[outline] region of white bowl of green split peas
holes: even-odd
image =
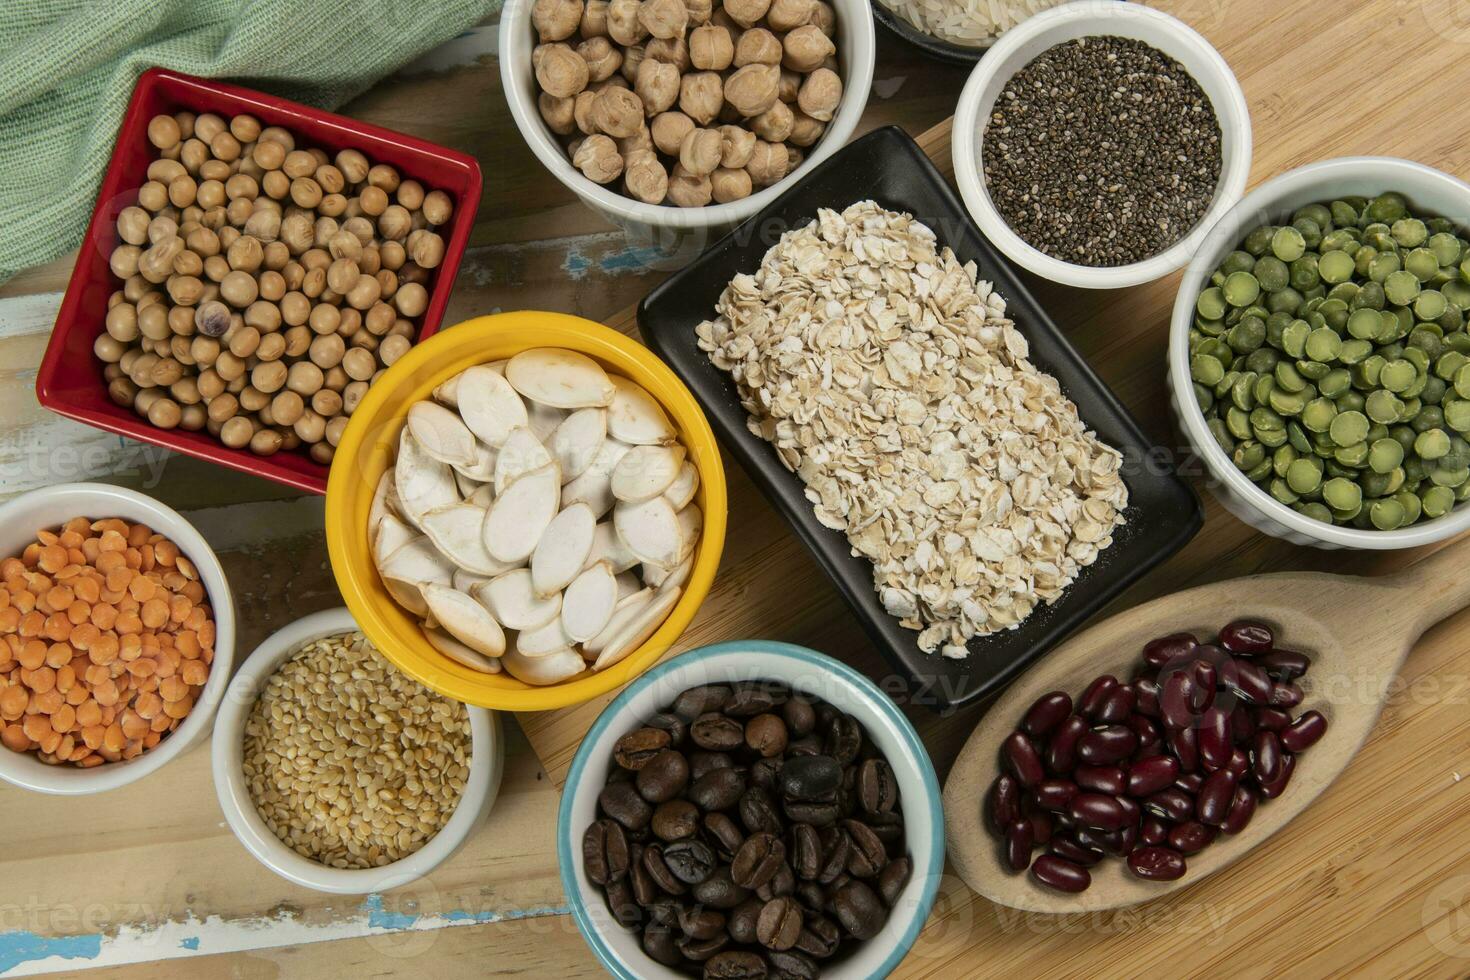
[[[1318,548],[1387,550],[1416,547],[1451,538],[1470,528],[1470,390],[1470,184],[1425,165],[1394,158],[1352,157],[1314,163],[1279,176],[1250,193],[1212,228],[1184,275],[1172,317],[1168,364],[1172,410],[1191,447],[1207,468],[1209,488],[1227,510],[1263,533]]]

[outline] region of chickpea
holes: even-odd
[[[707,126],[718,114],[725,100],[724,82],[718,72],[705,71],[687,74],[681,80],[679,109],[699,126]]]
[[[642,0],[610,0],[605,15],[607,33],[613,41],[626,48],[640,43],[648,34],[647,29],[641,21],[639,14]]]
[[[831,121],[841,100],[842,92],[842,83],[840,77],[830,69],[824,67],[817,69],[807,76],[800,89],[798,97],[798,104],[802,112],[814,119],[825,123]]]
[[[691,174],[679,164],[675,164],[669,180],[668,197],[671,203],[681,207],[701,207],[709,204],[712,197],[712,188],[709,176]]]
[[[545,92],[539,93],[537,99],[538,110],[547,126],[554,134],[566,136],[572,133],[576,125],[574,110],[575,100],[583,94],[589,94],[584,91],[574,98],[570,97],[558,98]]]
[[[453,204],[448,194],[444,191],[434,190],[425,195],[424,201],[420,211],[429,224],[435,226],[445,224],[450,218],[453,211]]]
[[[597,134],[586,138],[573,157],[573,164],[589,179],[600,184],[606,184],[617,178],[623,170],[623,159],[619,153],[616,145],[607,135]]]
[[[789,32],[809,23],[813,14],[814,0],[773,0],[766,14],[767,22],[773,31],[784,33]]]
[[[824,61],[836,51],[835,44],[817,27],[809,23],[791,30],[781,42],[783,53],[781,64],[787,69],[802,73],[810,72],[821,66]]]
[[[652,59],[645,59],[639,66],[633,92],[641,102],[643,112],[651,118],[671,108],[678,99],[680,88],[680,73],[676,66]],[[594,106],[594,120],[598,117]]]
[[[586,0],[577,32],[584,38],[589,38],[607,35],[607,14],[608,4],[607,0]]]
[[[733,109],[748,118],[759,115],[769,109],[777,100],[779,69],[773,65],[761,64],[751,64],[736,70],[724,83],[724,98]]]
[[[591,135],[598,132],[592,117],[592,108],[599,94],[589,89],[580,93],[572,99],[574,129],[585,135]],[[569,155],[573,152],[569,149]]]
[[[787,141],[795,146],[804,148],[812,146],[820,139],[827,125],[798,111],[794,116],[792,128]]]
[[[781,63],[783,51],[782,42],[771,32],[762,28],[751,28],[741,34],[735,45],[733,63],[737,68],[753,64],[777,65]]]
[[[631,90],[613,87],[606,90],[597,96],[591,107],[591,121],[598,131],[609,136],[620,138],[633,136],[643,128],[645,119],[643,103],[639,96]]]
[[[595,37],[580,42],[576,47],[576,52],[588,65],[590,82],[599,82],[611,77],[621,66],[623,56],[621,50],[617,48],[605,37]]]
[[[790,136],[794,123],[794,113],[784,102],[776,101],[768,110],[750,120],[750,129],[763,140],[775,143],[783,142]]]
[[[708,23],[695,29],[689,39],[688,44],[691,63],[693,67],[702,71],[724,71],[733,63],[734,49],[728,30]]]
[[[625,186],[629,195],[645,203],[660,205],[667,195],[668,187],[668,174],[656,155],[649,153],[635,161],[630,160],[627,166],[625,176]]]
[[[812,13],[808,22],[818,27],[826,36],[831,37],[835,32],[835,11],[832,5],[822,0],[814,0],[812,7]]]
[[[772,4],[772,0],[726,0],[722,7],[725,14],[734,22],[744,28],[750,28],[765,17]]]
[[[656,61],[674,66],[681,74],[689,70],[692,66],[688,44],[683,35],[669,39],[652,39],[644,46],[645,60]]]
[[[649,126],[652,143],[661,152],[670,156],[677,155],[685,135],[695,128],[694,122],[681,111],[666,111],[655,116],[650,122]]]
[[[746,168],[755,186],[765,187],[778,182],[786,175],[788,159],[784,145],[757,140]]]
[[[679,166],[688,174],[698,177],[710,174],[719,166],[722,153],[722,138],[718,130],[698,128],[689,130],[681,142],[679,153]]]
[[[626,82],[630,83],[635,80],[637,69],[646,56],[645,47],[640,45],[623,46],[623,60],[620,70],[620,75]],[[605,85],[611,82],[610,78],[600,85]]]
[[[719,168],[711,176],[711,190],[714,201],[718,203],[726,203],[742,199],[749,196],[753,189],[753,183],[748,172],[743,169]]]

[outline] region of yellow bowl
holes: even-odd
[[[493,709],[521,711],[549,710],[580,703],[620,687],[654,665],[688,625],[711,587],[723,547],[727,515],[726,485],[718,447],[706,418],[688,389],[659,358],[631,338],[579,317],[545,312],[517,312],[474,318],[439,333],[415,347],[374,383],[350,419],[331,467],[326,500],[326,534],[333,571],[346,604],[367,637],[401,670],[438,692],[466,703]],[[439,654],[424,638],[419,622],[391,600],[376,572],[367,538],[368,513],[375,487],[395,456],[399,434],[411,404],[429,398],[435,386],[473,365],[504,359],[535,346],[577,350],[647,389],[669,414],[700,475],[696,500],[703,512],[703,529],[684,594],[657,632],[619,664],[598,673],[588,671],[560,684],[542,687],[524,684],[505,673],[490,675],[464,667]]]

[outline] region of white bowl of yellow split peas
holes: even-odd
[[[232,670],[236,620],[233,595],[218,558],[197,530],[175,510],[132,490],[100,484],[71,484],[34,491],[0,505],[0,746],[0,779],[29,790],[60,795],[84,795],[115,789],[150,775],[206,736]]]

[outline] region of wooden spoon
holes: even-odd
[[[1347,766],[1376,724],[1390,685],[1410,649],[1426,629],[1470,603],[1470,537],[1395,575],[1372,579],[1306,572],[1266,574],[1216,583],[1165,596],[1120,614],[1065,642],[1014,683],[988,711],[960,754],[943,791],[948,854],[958,874],[974,891],[996,903],[1021,910],[1062,913],[1119,908],[1158,898],[1193,884],[1235,862],[1307,808]],[[1002,862],[1001,849],[984,816],[988,791],[1000,772],[999,747],[1039,695],[1061,690],[1076,699],[1092,678],[1109,673],[1126,682],[1142,666],[1141,649],[1149,639],[1189,630],[1203,641],[1232,620],[1244,618],[1266,621],[1275,631],[1278,647],[1305,652],[1313,663],[1301,682],[1307,698],[1292,714],[1319,710],[1330,722],[1325,736],[1298,756],[1294,775],[1280,798],[1261,801],[1252,821],[1239,836],[1220,835],[1210,847],[1187,858],[1187,874],[1173,882],[1149,882],[1133,876],[1122,860],[1111,857],[1091,868],[1092,886],[1080,894],[1065,894],[1038,884],[1028,872],[1012,873]]]

